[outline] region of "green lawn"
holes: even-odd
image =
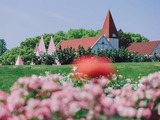
[[[44,65],[40,66],[0,66],[0,89],[1,89],[8,92],[9,90],[9,89],[16,80],[21,77],[27,76],[31,76],[32,74],[41,75],[45,75],[45,71],[49,71],[49,72],[54,74],[55,73],[59,73],[65,75],[71,72],[71,67],[70,65],[56,66],[47,66]],[[129,78],[134,80],[138,80],[139,78],[137,77],[145,76],[149,74],[150,73],[157,72],[155,71],[160,71],[160,63],[158,62],[154,62],[156,63],[116,63],[114,64],[119,74],[123,75],[125,78]]]

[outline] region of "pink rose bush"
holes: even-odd
[[[24,77],[17,80],[11,88],[9,94],[2,91],[0,91],[0,120],[102,120],[119,119],[117,118],[126,119],[139,119],[148,120],[146,119],[155,120],[160,120],[160,72],[156,72],[140,79],[136,89],[133,89],[132,85],[126,84],[121,89],[105,88],[111,81],[104,77],[98,78],[94,78],[85,83],[80,87],[74,87],[76,86],[73,81],[64,79],[68,79],[57,74],[53,75],[41,76],[41,77],[34,75],[30,77]]]

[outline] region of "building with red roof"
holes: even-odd
[[[62,49],[66,48],[70,48],[71,47],[76,50],[77,50],[79,46],[81,46],[86,50],[89,48],[93,49],[91,50],[93,51],[111,49],[119,49],[119,39],[117,30],[113,19],[111,14],[110,9],[108,12],[101,31],[100,36],[85,38],[76,39],[70,40],[63,40],[59,43],[58,43],[56,47],[59,48],[60,45]],[[143,42],[137,43],[133,43],[127,48],[129,52],[135,52],[139,54],[137,55],[155,55],[160,56],[160,39],[159,41],[157,40],[158,41]],[[43,36],[39,45],[38,48],[40,49],[36,49],[36,53],[38,54],[40,50],[41,53],[46,51],[43,39]],[[53,43],[51,44],[50,42],[51,46],[50,44],[48,51],[48,54],[55,52],[55,47]]]
[[[119,49],[119,42],[118,33],[112,17],[110,10],[109,10],[103,25],[100,36],[95,37],[83,38],[71,40],[62,40],[57,46],[57,47],[61,46],[62,49],[69,47],[71,47],[75,49],[76,50],[77,50],[79,46],[83,46],[86,51],[89,48],[93,49],[91,50],[93,51],[109,49]]]
[[[127,48],[129,52],[135,52],[139,54],[137,55],[155,55],[156,53],[156,56],[160,56],[160,39],[159,41],[155,41],[145,42],[133,43]]]

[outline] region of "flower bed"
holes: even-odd
[[[10,90],[10,95],[0,90],[0,120],[106,120],[125,119],[123,120],[134,119],[141,119],[160,120],[160,72],[156,72],[140,79],[137,85],[136,89],[128,84],[124,85],[121,89],[114,89],[110,87],[106,87],[111,81],[104,77],[98,78],[94,78],[81,83],[80,88],[72,79],[66,80],[69,77],[63,77],[57,74],[44,76],[39,77],[34,75],[30,77],[25,77],[21,78],[12,86]]]

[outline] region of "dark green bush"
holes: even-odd
[[[61,64],[63,65],[67,64],[71,64],[72,63],[74,59],[76,54],[74,49],[72,47],[63,49],[60,47],[59,48],[56,52],[55,55],[58,59]]]

